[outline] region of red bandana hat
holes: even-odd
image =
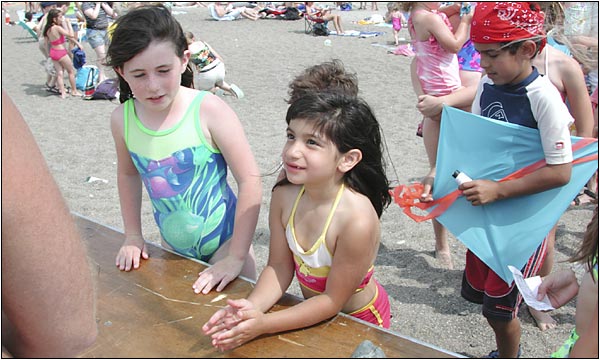
[[[471,32],[471,40],[475,43],[500,43],[509,42],[522,39],[529,39],[539,36],[543,36],[539,51],[542,50],[546,42],[544,28],[543,30],[545,14],[540,9],[538,5],[534,5],[535,10],[531,10],[531,5],[527,2],[478,2],[473,15],[470,32]]]

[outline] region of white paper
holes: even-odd
[[[521,293],[526,304],[539,311],[545,311],[554,310],[547,295],[541,301],[537,300],[538,288],[541,283],[541,276],[536,276],[525,279],[519,269],[509,265],[508,268],[512,272],[515,283],[520,292]]]

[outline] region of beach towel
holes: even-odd
[[[371,31],[370,31],[347,30],[343,32],[345,33],[339,34],[335,31],[330,31],[330,35],[344,36],[348,37],[352,37],[367,38],[379,36],[385,34],[385,32]]]
[[[389,52],[395,55],[401,55],[409,57],[414,56],[415,56],[415,53],[413,49],[411,44],[404,44],[400,45],[392,51]]]

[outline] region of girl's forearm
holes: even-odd
[[[257,225],[261,202],[262,190],[259,177],[258,178],[239,184],[239,195],[236,210],[234,224],[234,231],[231,239],[230,254],[240,259],[245,259],[248,253]]]
[[[118,188],[125,235],[142,235],[141,222],[141,218],[142,186],[139,175],[132,175],[118,174]]]
[[[274,304],[283,296],[291,283],[294,274],[292,265],[286,267],[285,265],[281,264],[281,266],[268,264],[261,273],[257,282],[252,292],[248,297],[248,300],[253,303],[256,309],[264,313],[271,309]]]
[[[333,317],[341,311],[341,307],[335,305],[335,304],[329,296],[322,294],[308,299],[294,306],[278,311],[273,312],[266,314],[263,322],[265,326],[262,333],[277,333],[310,326]]]

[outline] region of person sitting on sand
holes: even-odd
[[[336,14],[331,14],[331,9],[323,8],[316,6],[314,2],[305,2],[306,14],[310,15],[311,17],[321,19],[325,21],[332,21],[336,30],[337,34],[343,34],[344,31],[341,25],[341,16]]]
[[[212,17],[219,21],[230,21],[239,19],[242,17],[250,19],[255,21],[259,19],[260,17],[258,13],[255,9],[248,7],[243,6],[239,7],[234,7],[234,3],[229,3],[226,7],[219,3],[215,3],[208,6],[208,7]]]

